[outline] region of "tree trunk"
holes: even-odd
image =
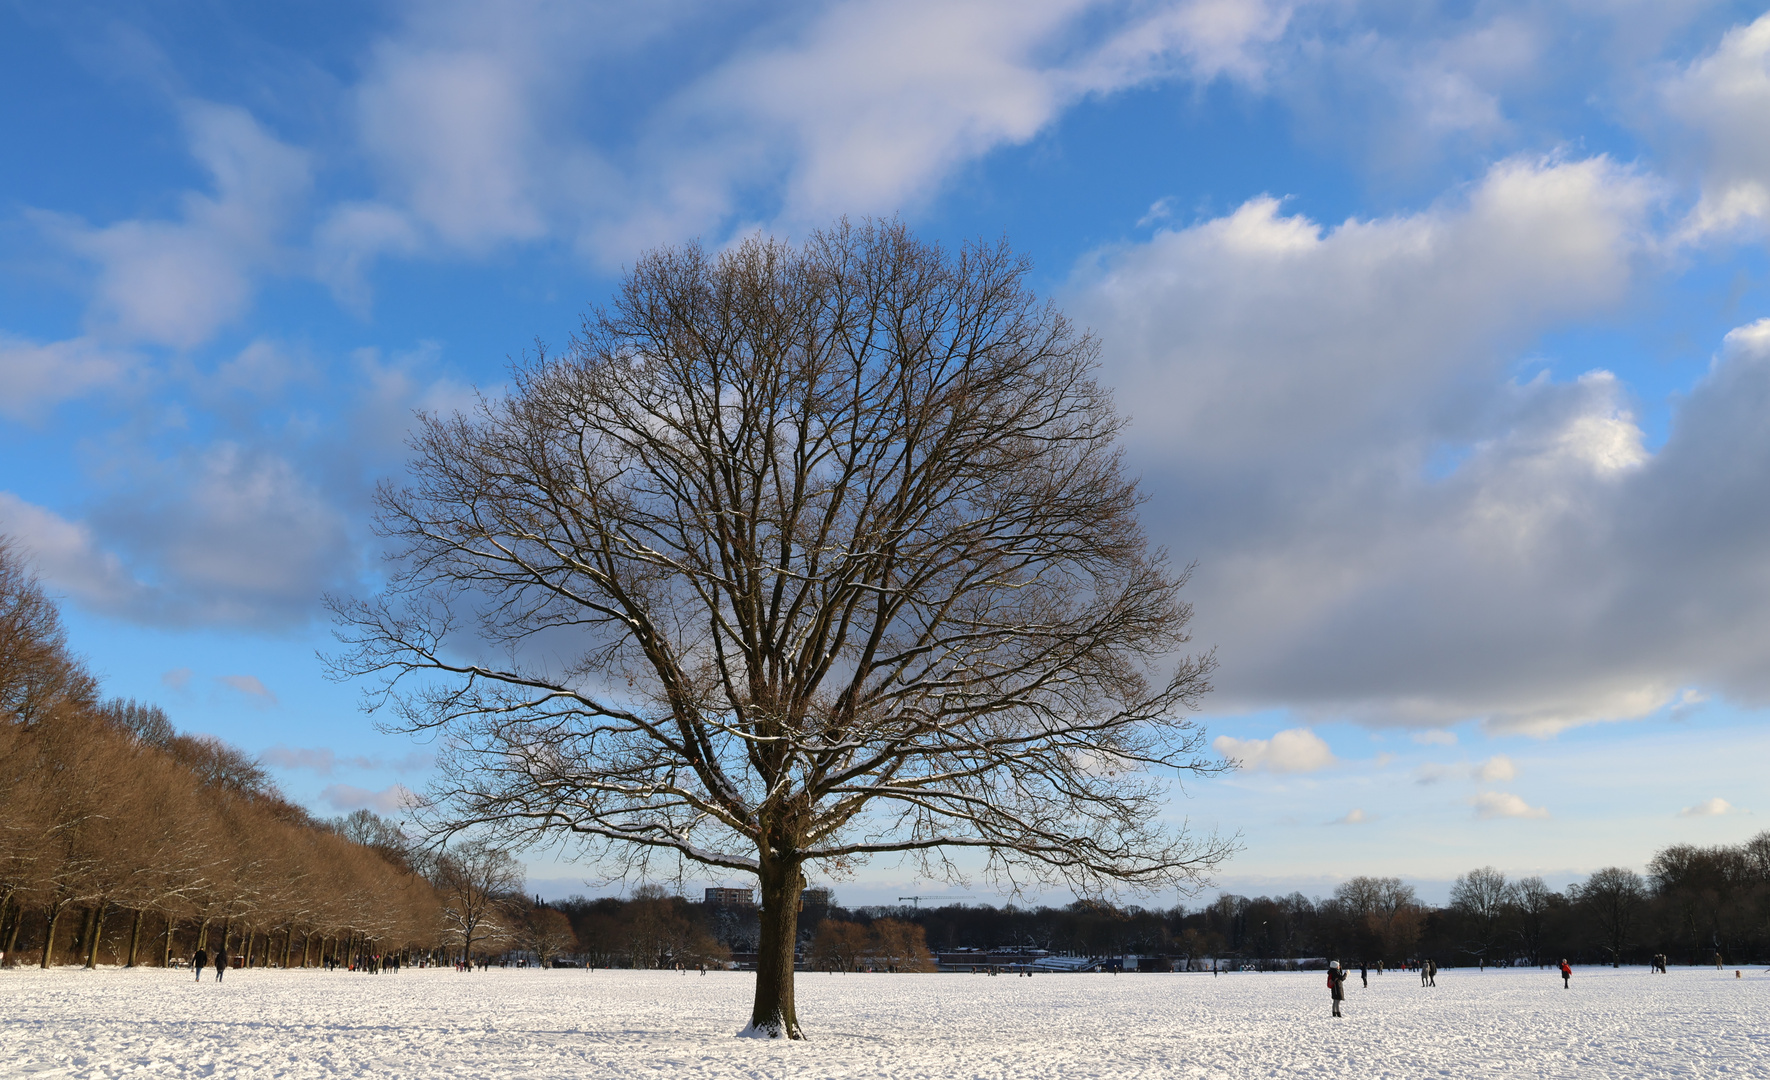
[[[205,918],[201,921],[197,938],[195,945],[195,950],[206,950],[206,946],[209,930],[209,920]]]
[[[173,951],[176,928],[176,920],[168,914],[164,916],[165,930],[165,935],[162,966],[169,969]]]
[[[74,962],[81,962],[85,955],[90,938],[90,932],[94,914],[94,910],[90,905],[82,909],[81,918],[70,946],[71,954]]]
[[[6,957],[4,962],[6,966],[16,966],[15,951],[14,947],[24,919],[25,906],[22,900],[8,897],[14,910],[10,923],[5,926],[3,937],[0,937],[0,953]]]
[[[794,965],[796,946],[798,906],[805,881],[798,864],[772,865],[765,862],[760,877],[762,908],[759,914],[760,939],[754,1001],[751,1022],[742,1034],[758,1037],[800,1039],[805,1038],[797,1022],[794,998]]]
[[[144,910],[139,908],[135,910],[131,928],[127,957],[125,967],[130,968],[136,966],[141,929],[144,917]]]
[[[0,966],[4,966],[4,957],[10,954],[10,939],[13,935],[12,926],[12,921],[9,917],[11,912],[13,895],[9,890],[0,901]]]
[[[249,928],[244,935],[243,950],[243,962],[241,966],[249,968],[251,965],[255,940],[255,932]]]
[[[18,929],[25,925],[25,903],[18,901],[15,906],[19,909],[12,917],[12,924],[5,929],[5,939],[0,941],[0,953],[5,953],[5,962],[8,967],[18,967],[18,961],[11,946],[18,944]]]
[[[52,966],[55,938],[59,923],[59,919],[64,907],[64,903],[53,903],[47,907],[48,917],[44,944],[39,968],[46,970]]]
[[[86,950],[85,969],[96,969],[96,956],[101,938],[107,904],[101,900],[94,908],[90,924],[90,933]]]

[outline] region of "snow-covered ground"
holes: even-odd
[[[1676,968],[1669,976],[1583,967],[1566,992],[1553,971],[1444,971],[1431,991],[1406,972],[1371,977],[1369,990],[1350,980],[1344,1020],[1333,1020],[1322,974],[972,976],[800,974],[799,1011],[811,1041],[789,1045],[733,1038],[746,1019],[753,975],[596,971],[408,971],[393,977],[310,971],[232,971],[222,985],[174,971],[0,971],[0,1076],[563,1078],[911,1078],[1358,1077],[1770,1077],[1770,974]]]

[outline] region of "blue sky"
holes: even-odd
[[[262,754],[287,790],[322,814],[391,803],[426,780],[426,749],[377,731],[315,657],[331,643],[320,597],[373,589],[379,564],[366,501],[376,479],[398,475],[413,409],[450,409],[501,387],[509,356],[565,336],[641,250],[696,238],[716,246],[758,229],[796,237],[841,215],[896,214],[943,243],[1004,235],[1037,262],[1037,286],[1101,336],[1104,377],[1133,421],[1126,448],[1148,491],[1147,530],[1195,571],[1196,637],[1222,664],[1202,721],[1241,772],[1190,785],[1173,812],[1245,838],[1221,883],[1243,891],[1325,891],[1351,873],[1400,874],[1436,897],[1457,873],[1485,864],[1565,882],[1672,842],[1736,842],[1766,827],[1770,613],[1770,29],[1762,4],[1208,1],[620,4],[13,4],[0,14],[0,529],[20,540],[66,608],[73,638],[113,693],[162,703],[178,723]],[[880,865],[838,888],[855,901],[929,889]],[[585,872],[536,859],[534,879],[571,892]]]

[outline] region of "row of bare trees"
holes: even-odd
[[[70,651],[56,606],[4,538],[0,538],[0,950],[10,966],[29,953],[44,968],[68,959],[92,967],[102,961],[163,964],[195,948],[228,952],[252,963],[310,964],[329,956],[439,945],[454,892],[433,886],[419,870],[447,871],[453,855],[419,867],[399,831],[367,814],[337,823],[320,823],[282,797],[255,762],[216,739],[179,734],[157,707],[101,699],[99,684]]]
[[[577,897],[561,905],[574,929],[581,957],[595,966],[661,969],[702,964],[724,966],[731,958],[730,949],[714,937],[705,910],[653,883],[636,888],[630,899],[605,898],[593,900]]]
[[[898,973],[905,972],[925,972],[935,970],[934,958],[928,947],[924,928],[911,922],[888,917],[874,920],[870,923],[826,918],[819,924],[811,946],[812,967],[825,971],[848,972],[867,970]]]

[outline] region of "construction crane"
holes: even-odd
[[[974,898],[968,895],[953,896],[949,895],[942,895],[938,896],[901,896],[897,899],[900,903],[906,900],[911,901],[914,907],[919,910],[919,902],[921,899],[942,900],[966,900]]]

